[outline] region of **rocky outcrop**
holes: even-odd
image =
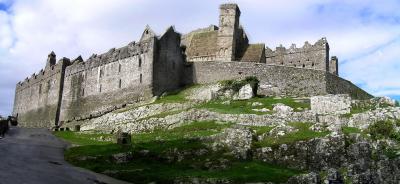
[[[341,94],[343,95],[335,95],[315,96],[311,97],[311,109],[314,113],[319,114],[345,114],[350,113],[351,105],[351,100],[350,96],[346,94]]]
[[[213,149],[216,150],[220,149],[225,147],[229,149],[233,155],[241,159],[245,159],[249,158],[250,151],[253,139],[254,139],[254,135],[252,131],[248,128],[241,126],[234,126],[236,127],[224,129],[222,133],[218,134],[213,138],[214,140]]]

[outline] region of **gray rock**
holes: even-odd
[[[264,105],[260,102],[253,102],[252,105],[253,107],[260,106]]]
[[[279,103],[278,104],[274,104],[273,111],[277,112],[279,114],[288,114],[292,112],[293,112],[293,108],[290,107],[286,105]]]
[[[250,99],[254,97],[255,95],[254,90],[253,92],[253,87],[249,84],[245,84],[247,85],[242,86],[239,91],[237,96],[234,97],[234,99],[244,100],[246,99]]]
[[[301,175],[291,177],[288,181],[287,184],[320,184],[321,182],[319,175],[313,172],[307,174],[303,174]]]
[[[253,139],[253,132],[248,128],[240,126],[235,126],[237,127],[224,129],[223,132],[215,136],[215,142],[213,146],[215,150],[216,149],[217,149],[222,146],[222,147],[226,147],[231,150],[231,151],[236,158],[247,159],[251,146]]]
[[[111,156],[113,161],[116,163],[120,164],[125,163],[126,163],[133,160],[133,156],[131,152],[126,152],[128,153],[122,153],[114,154]]]
[[[350,113],[351,105],[351,101],[352,103],[350,96],[347,94],[342,94],[336,95],[328,94],[330,95],[320,96],[315,96],[311,97],[311,109],[314,113],[319,114],[345,114]]]

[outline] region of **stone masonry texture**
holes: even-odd
[[[338,77],[338,57],[329,55],[329,45],[325,37],[313,44],[305,43],[304,47],[298,48],[294,45],[288,49],[281,46],[274,51],[266,47],[264,43],[250,44],[246,33],[240,23],[241,12],[237,4],[222,4],[219,9],[219,26],[212,25],[206,28],[198,29],[183,35],[175,31],[174,27],[169,27],[163,35],[158,36],[147,26],[138,42],[132,42],[122,48],[113,48],[102,54],[94,54],[85,61],[80,56],[75,59],[62,58],[57,62],[55,53],[51,52],[48,56],[47,62],[44,69],[21,82],[16,85],[13,115],[18,117],[20,124],[25,127],[44,127],[48,128],[71,121],[96,117],[129,104],[140,102],[162,94],[166,92],[179,89],[186,85],[210,83],[230,79],[239,79],[249,76],[256,76],[260,81],[258,92],[263,95],[306,97],[330,94],[348,94],[354,98],[361,99],[370,98],[370,95],[350,82]]]

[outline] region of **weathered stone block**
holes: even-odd
[[[349,95],[345,94],[338,94],[340,95],[335,95],[315,96],[311,97],[311,109],[314,113],[319,114],[345,114],[350,113],[351,107],[351,99]]]

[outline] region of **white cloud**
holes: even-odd
[[[54,49],[58,57],[64,57],[74,58],[81,54],[85,59],[93,53],[102,53],[113,47],[118,47],[138,39],[146,24],[150,25],[156,32],[161,33],[170,25],[175,25],[178,31],[184,33],[197,28],[218,23],[218,5],[227,1],[221,0],[192,1],[176,0],[169,1],[125,0],[59,0],[55,1],[51,0],[16,0],[11,3],[7,0],[0,0],[0,3],[11,5],[10,9],[6,11],[0,11],[0,79],[0,95],[0,113],[10,113],[14,90],[14,84],[42,68],[48,53]],[[267,46],[274,48],[281,43],[288,47],[292,42],[301,47],[306,40],[314,42],[324,36],[328,38],[331,48],[331,54],[339,56],[341,74],[356,83],[365,84],[365,89],[375,94],[397,94],[400,84],[396,82],[399,57],[396,53],[398,48],[395,43],[386,47],[382,46],[396,39],[400,34],[400,2],[396,0],[379,1],[369,0],[340,1],[332,0],[321,1],[313,0],[293,1],[289,0],[273,1],[247,0],[236,0],[242,11],[242,22],[252,42],[265,42]],[[384,87],[390,87],[385,92]],[[1,104],[10,104],[7,107]]]

